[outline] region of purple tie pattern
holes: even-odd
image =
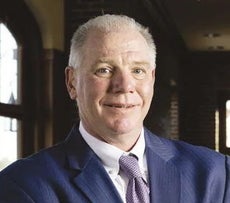
[[[150,202],[149,193],[149,189],[145,181],[143,180],[141,172],[139,167],[137,158],[134,156],[130,155],[128,156],[121,156],[119,160],[120,167],[122,171],[126,174],[129,180],[127,188],[126,197],[126,202],[129,203],[148,203]]]

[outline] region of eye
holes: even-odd
[[[141,68],[137,67],[138,68],[134,68],[132,71],[132,73],[133,73],[135,78],[138,79],[143,79],[144,78],[146,74],[146,70],[143,68]]]
[[[99,76],[100,77],[110,78],[112,76],[113,72],[111,68],[109,67],[101,67],[103,68],[99,68],[95,71],[95,75]]]

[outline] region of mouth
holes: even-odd
[[[135,107],[137,105],[129,104],[105,104],[105,106],[112,108],[114,108],[127,109]]]

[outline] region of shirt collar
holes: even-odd
[[[123,154],[127,155],[130,153],[134,154],[138,157],[138,161],[141,167],[144,168],[144,157],[145,145],[144,132],[143,127],[140,136],[138,140],[135,145],[130,152],[124,152],[124,151],[112,145],[102,141],[91,135],[86,131],[82,123],[80,121],[79,130],[83,138],[86,142],[101,160],[105,168],[108,172],[112,170],[116,173],[120,172],[119,171],[119,159]]]

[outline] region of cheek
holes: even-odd
[[[142,86],[141,91],[141,98],[142,96],[144,106],[146,106],[146,107],[150,105],[151,103],[154,92],[153,85],[152,83],[148,83],[147,85],[146,83]]]
[[[91,86],[94,90],[95,91],[103,91],[103,92],[107,90],[107,82],[103,79],[98,79],[94,80],[89,81],[91,82]]]
[[[101,79],[96,79],[93,77],[87,77],[89,78],[85,78],[85,80],[81,82],[83,82],[82,86],[80,86],[80,91],[83,91],[84,89],[85,94],[84,94],[87,98],[85,99],[91,99],[91,103],[92,102],[93,102],[92,100],[99,100],[107,91],[107,85],[106,81],[105,81]]]
[[[150,86],[146,86],[144,93],[145,97],[145,99],[149,101],[150,100],[152,100],[153,94],[153,88]]]
[[[143,93],[143,95],[145,95],[147,97],[151,97],[153,93],[154,84],[154,80],[149,79],[149,80],[144,81],[140,86]]]

